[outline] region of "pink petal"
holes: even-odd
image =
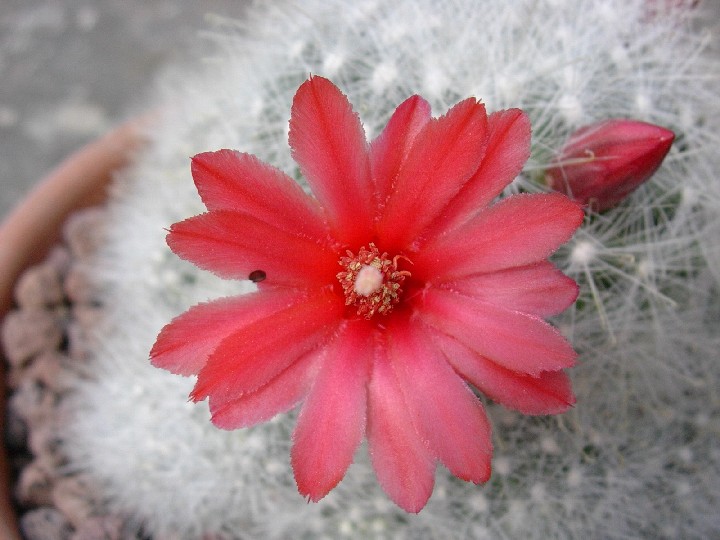
[[[330,248],[300,234],[281,229],[247,215],[227,210],[220,210],[199,215],[172,225],[167,238],[168,245],[179,256],[224,278],[235,279],[248,279],[251,272],[261,269],[265,274],[265,285],[284,285],[305,286],[309,284],[320,284],[335,283],[338,255]]]
[[[488,118],[488,130],[489,134],[487,146],[482,162],[475,173],[448,205],[426,236],[431,237],[441,232],[450,230],[462,224],[497,197],[503,190],[521,171],[530,154],[530,143],[531,135],[530,120],[524,112],[518,109],[510,109],[493,113]]]
[[[575,402],[569,378],[563,371],[542,372],[537,377],[521,374],[507,369],[475,353],[453,338],[437,332],[435,341],[445,354],[449,362],[459,374],[490,398],[508,407],[529,415],[538,415],[557,414],[567,411]]]
[[[397,318],[389,330],[389,355],[415,426],[435,457],[440,461],[456,476],[464,480],[480,483],[488,480],[491,472],[490,463],[492,452],[491,429],[483,408],[476,396],[452,369],[440,351],[410,322]]]
[[[407,408],[403,394],[383,347],[376,355],[369,387],[368,417],[367,432],[370,457],[379,482],[383,489],[394,502],[407,512],[417,513],[425,506],[432,492],[434,483],[435,461],[414,427],[412,417]]]
[[[576,353],[558,330],[538,317],[505,309],[457,293],[429,287],[425,290],[421,310],[423,320],[438,330],[454,337],[478,354],[486,357],[507,369],[537,377],[544,371],[555,371],[575,365]]]
[[[477,274],[441,284],[439,287],[461,293],[480,301],[490,303],[509,310],[518,311],[542,317],[548,317],[561,313],[576,300],[579,290],[575,281],[565,275],[551,263],[544,261],[533,265],[517,267],[484,274]]]
[[[484,105],[471,98],[460,102],[440,118],[430,120],[415,138],[412,147],[397,176],[395,187],[388,198],[384,213],[377,226],[378,234],[383,240],[384,249],[397,252],[408,246],[431,223],[477,169],[487,144],[487,116]]]
[[[443,117],[430,120],[416,137],[406,159],[402,164],[393,189],[377,227],[379,236],[383,239],[383,249],[400,251],[414,240],[436,217],[476,170],[483,156],[487,142],[487,117],[484,105],[471,98],[458,103]]]
[[[198,375],[198,381],[190,397],[196,402],[211,396],[219,402],[224,402],[256,390],[265,385],[307,352],[322,345],[337,327],[344,310],[343,302],[333,293],[311,292],[301,301],[290,304],[283,310],[253,322],[226,337],[216,348]]]
[[[336,235],[341,240],[350,244],[365,241],[371,230],[374,205],[374,189],[371,181],[368,154],[368,147],[360,120],[344,94],[328,80],[318,76],[314,76],[300,86],[295,96],[291,112],[289,139],[292,154],[316,197],[324,208]]]
[[[304,298],[304,294],[280,289],[266,291],[228,298],[223,298],[207,303],[198,304],[174,319],[162,329],[150,353],[153,365],[181,375],[196,375],[205,364],[210,354],[224,338],[246,325],[271,315]]]
[[[394,112],[382,133],[371,143],[370,150],[371,169],[377,195],[377,199],[382,205],[391,192],[397,175],[417,135],[430,119],[431,112],[429,103],[421,97],[416,95],[409,98],[400,105]]]
[[[562,244],[568,240],[583,221],[584,214],[580,206],[562,194],[552,193],[548,194],[526,194],[507,197],[479,214],[463,226],[430,242],[416,255],[412,255],[413,264],[413,276],[424,281],[462,277],[477,273],[486,273],[507,268],[532,264],[544,260]]]
[[[288,411],[304,398],[310,388],[311,380],[316,372],[319,356],[317,350],[307,354],[293,363],[276,377],[266,384],[255,391],[230,400],[218,400],[211,396],[209,402],[213,424],[222,429],[231,430],[252,426],[269,420],[276,415]]]
[[[256,156],[231,150],[220,150],[215,152],[204,152],[193,157],[191,167],[194,180],[201,198],[209,210],[231,210],[243,213],[287,231],[295,232],[307,237],[324,240],[329,234],[323,220],[322,211],[317,202],[303,192],[299,185],[283,172],[261,161]]]
[[[345,322],[334,339],[326,348],[322,365],[300,413],[294,433],[291,460],[299,492],[317,502],[339,483],[353,459],[353,455],[363,438],[365,431],[367,396],[367,386],[372,350],[367,344],[372,341],[372,327],[365,321]]]

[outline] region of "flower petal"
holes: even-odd
[[[431,111],[429,103],[420,96],[415,95],[404,101],[394,112],[383,131],[370,145],[370,157],[372,176],[377,194],[377,199],[382,207],[388,197],[395,182],[396,177],[417,135],[430,119]]]
[[[240,328],[283,309],[304,296],[299,293],[293,294],[286,290],[268,290],[235,297],[217,299],[211,302],[198,304],[174,319],[162,329],[150,353],[153,365],[171,372],[187,376],[197,374],[207,361],[210,354],[224,338]]]
[[[255,391],[230,400],[219,400],[211,396],[209,400],[210,410],[213,424],[222,429],[231,430],[255,425],[269,420],[276,415],[288,411],[304,398],[310,387],[312,377],[316,372],[319,356],[318,351],[312,351],[296,361],[269,382]]]
[[[452,369],[440,351],[408,320],[396,319],[388,332],[389,355],[415,426],[435,457],[447,467],[452,474],[464,480],[480,483],[489,479],[491,469],[490,462],[492,453],[491,428],[481,404],[476,396]]]
[[[226,337],[216,348],[199,374],[197,383],[191,395],[191,399],[199,401],[211,395],[220,402],[227,401],[246,393],[253,392],[270,381],[307,352],[321,345],[336,328],[345,307],[335,294],[323,292],[311,292],[300,301],[289,304],[286,308],[267,317],[257,320]]]
[[[450,230],[462,224],[497,197],[503,190],[521,171],[530,154],[530,145],[531,133],[530,120],[524,112],[518,109],[510,109],[492,113],[488,118],[488,141],[486,151],[478,169],[449,204],[433,225],[432,230],[426,232],[427,237],[431,237],[441,232]]]
[[[447,357],[448,361],[461,376],[490,398],[508,407],[529,415],[540,415],[557,414],[567,411],[575,402],[569,378],[563,371],[548,371],[540,373],[537,377],[521,374],[507,369],[472,351],[453,338],[439,332],[434,335],[434,340]]]
[[[207,152],[196,155],[192,159],[191,168],[193,177],[200,196],[209,210],[231,210],[243,213],[287,231],[295,232],[310,238],[323,240],[329,235],[323,219],[322,210],[316,201],[304,193],[298,184],[283,172],[261,161],[256,156],[231,150],[221,150],[214,152]]]
[[[440,284],[441,288],[461,293],[480,301],[490,303],[506,309],[544,317],[548,317],[561,313],[576,300],[579,290],[575,281],[564,274],[551,263],[544,261],[533,265],[517,267],[484,274],[476,274],[453,281]]]
[[[565,338],[554,327],[537,317],[522,313],[508,310],[449,291],[433,288],[429,288],[425,290],[422,304],[420,308],[423,320],[435,328],[454,337],[477,353],[488,358],[507,369],[537,377],[542,371],[554,371],[573,366],[577,355]]]
[[[317,502],[339,483],[353,459],[354,453],[365,435],[367,391],[372,348],[367,345],[372,339],[373,329],[365,320],[344,323],[332,342],[326,346],[320,370],[301,410],[293,436],[293,446],[291,452],[291,462],[300,493]]]
[[[375,203],[373,186],[371,182],[367,142],[359,119],[345,95],[328,80],[314,75],[299,87],[294,99],[291,112],[289,139],[292,154],[316,197],[324,208],[334,232],[339,239],[347,243],[361,242],[370,234]]]
[[[407,512],[417,513],[425,506],[432,492],[434,484],[435,460],[415,429],[402,392],[384,348],[376,353],[371,380],[368,388],[369,396],[367,433],[370,457],[378,480],[383,489],[394,502]]]
[[[265,274],[265,284],[305,286],[309,284],[321,284],[334,283],[337,269],[337,255],[332,249],[296,233],[284,230],[250,216],[232,211],[220,210],[199,215],[172,225],[167,238],[168,245],[179,256],[224,278],[235,279],[248,279],[251,272],[261,269]]]
[[[395,187],[387,201],[384,213],[377,226],[378,234],[383,240],[383,249],[399,252],[411,243],[436,217],[476,170],[483,156],[487,142],[487,117],[484,105],[471,98],[458,103],[444,116],[429,121],[416,137],[406,159],[403,163],[397,176]]]
[[[486,273],[507,268],[532,264],[544,260],[563,243],[569,239],[582,222],[584,215],[580,206],[562,194],[553,193],[549,194],[526,194],[510,196],[482,212],[467,223],[446,235],[434,239],[413,257],[413,275],[424,281],[432,281],[439,277],[456,278],[478,273]]]

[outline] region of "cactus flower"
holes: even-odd
[[[362,126],[345,95],[327,79],[312,77],[298,88],[291,111],[289,142],[294,157],[314,196],[310,196],[286,174],[248,154],[225,149],[193,157],[192,176],[208,212],[172,225],[167,240],[174,253],[224,278],[256,280],[258,292],[196,305],[163,328],[151,352],[152,364],[178,374],[198,376],[190,398],[196,401],[208,399],[214,425],[229,430],[261,423],[302,403],[293,437],[291,460],[299,492],[317,502],[341,481],[365,437],[379,483],[394,502],[407,511],[418,512],[431,496],[438,462],[462,480],[483,483],[490,477],[492,448],[490,424],[473,387],[502,404],[530,415],[565,412],[575,401],[565,369],[573,365],[577,354],[563,336],[543,319],[562,311],[576,299],[577,285],[546,260],[582,224],[581,206],[559,193],[514,196],[489,204],[520,171],[529,153],[530,125],[524,113],[516,108],[487,115],[483,105],[471,97],[457,104],[442,117],[431,118],[429,104],[419,96],[410,97],[395,110],[383,132],[368,145]]]
[[[639,121],[620,119],[613,119],[584,127],[576,131],[565,144],[546,173],[546,181],[551,188],[564,193],[598,211],[606,210],[616,205],[655,173],[668,153],[674,139],[674,133],[662,127]]]

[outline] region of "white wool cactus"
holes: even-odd
[[[70,469],[95,477],[109,510],[125,515],[147,534],[191,539],[218,533],[223,538],[536,538],[710,537],[720,535],[720,444],[720,358],[720,151],[720,65],[717,37],[698,24],[705,8],[691,3],[644,0],[422,0],[372,1],[308,0],[301,3],[274,1],[258,7],[243,21],[218,20],[203,64],[167,75],[160,101],[165,104],[163,120],[150,133],[151,143],[115,190],[107,242],[96,264],[105,293],[105,318],[88,372],[79,378],[64,433]],[[508,190],[541,191],[542,170],[569,135],[580,126],[610,118],[633,118],[673,129],[677,140],[659,171],[619,206],[601,215],[593,214],[553,260],[581,285],[579,301],[555,321],[581,354],[580,365],[570,371],[578,403],[573,410],[559,417],[526,417],[490,404],[495,450],[492,479],[485,485],[465,484],[439,469],[433,496],[423,512],[411,516],[394,506],[378,487],[363,446],[341,484],[319,504],[309,504],[297,493],[288,458],[293,414],[254,428],[224,433],[209,422],[206,404],[186,403],[193,381],[152,368],[147,355],[161,326],[194,303],[253,289],[253,284],[222,281],[178,259],[164,244],[165,227],[203,210],[190,176],[189,155],[227,147],[252,153],[298,178],[286,140],[292,94],[310,73],[328,77],[346,93],[359,112],[369,139],[379,132],[393,109],[410,94],[424,95],[438,115],[462,98],[474,96],[484,101],[489,111],[516,106],[528,112],[533,124],[533,154],[523,173]]]

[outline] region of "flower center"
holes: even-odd
[[[399,270],[397,266],[398,259],[407,257],[398,255],[390,259],[387,253],[380,253],[374,243],[369,243],[368,248],[362,247],[356,256],[352,251],[347,250],[347,256],[340,257],[339,264],[345,269],[337,274],[345,295],[345,304],[349,306],[354,304],[357,308],[357,314],[368,319],[372,318],[375,313],[388,314],[399,301],[402,292],[401,285],[410,272]]]

